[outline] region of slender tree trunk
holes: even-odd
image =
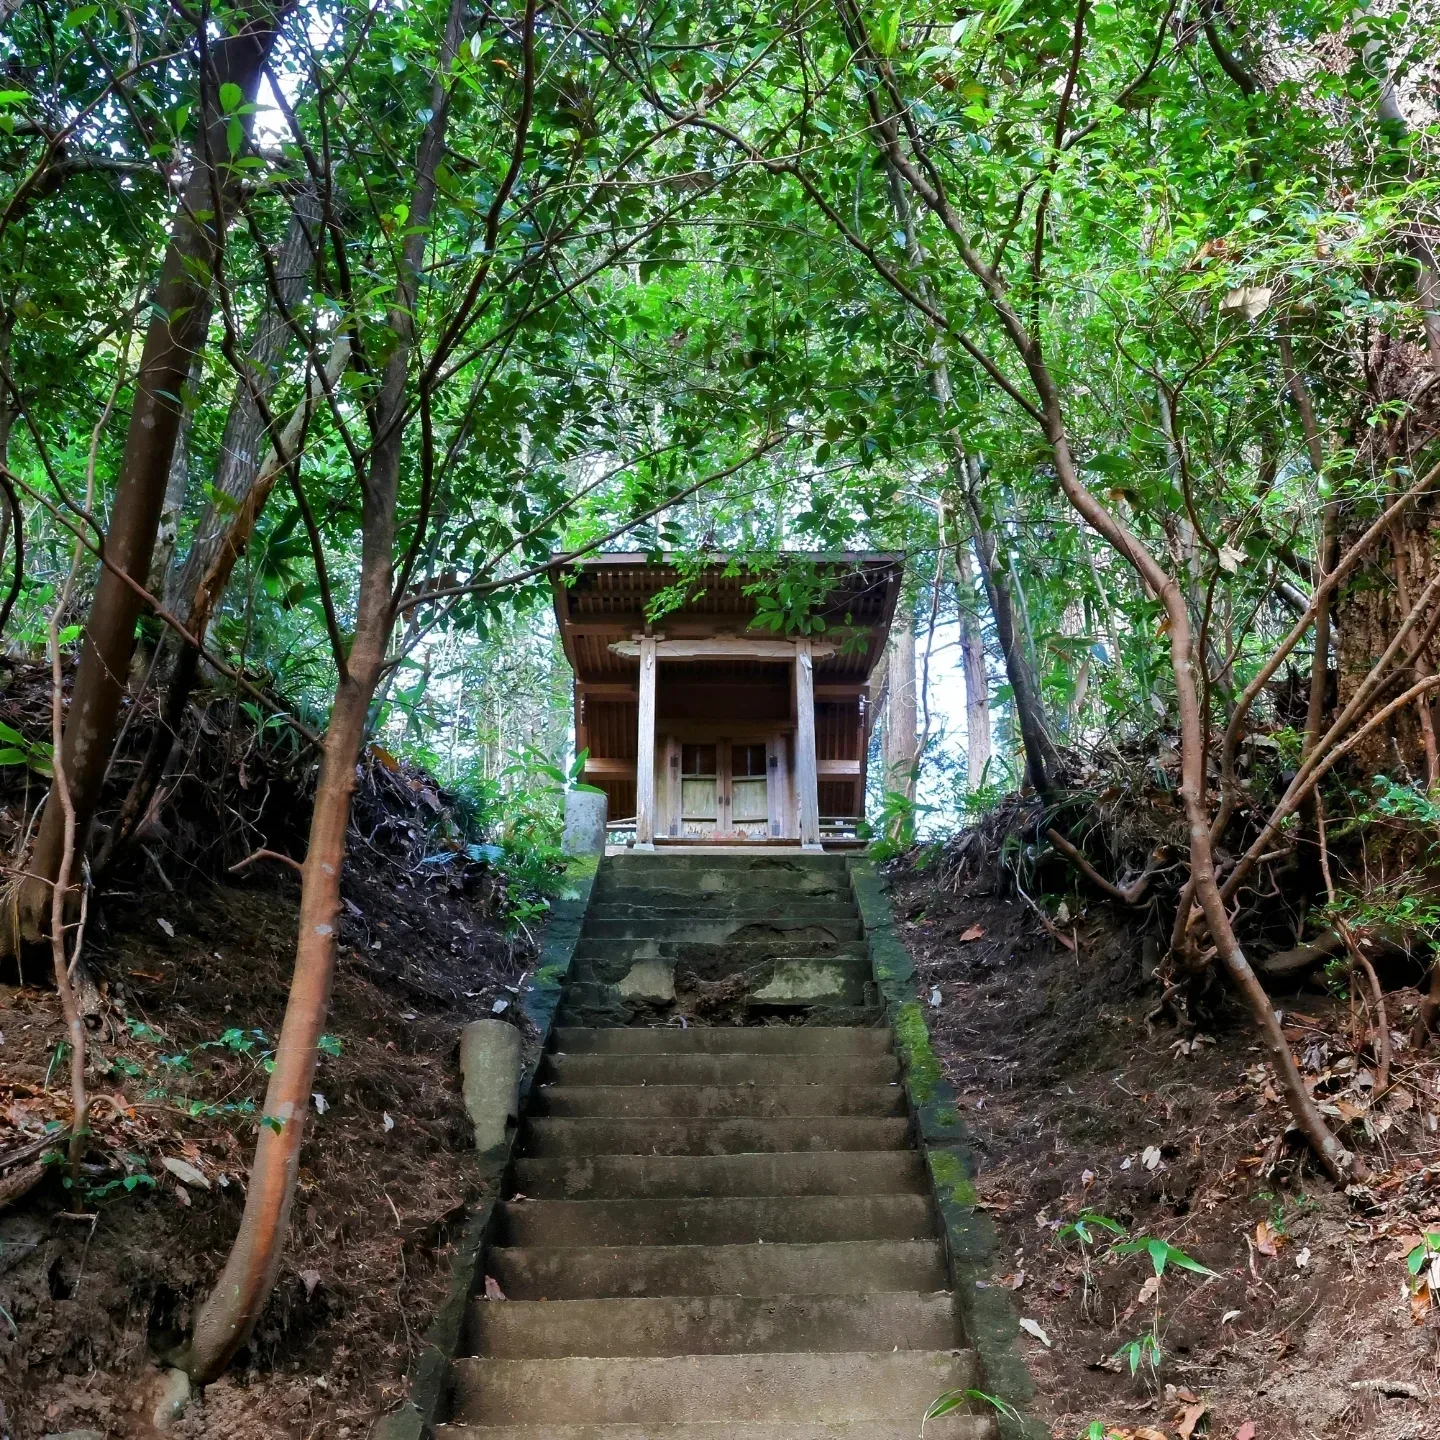
[[[234,568],[250,543],[260,517],[288,459],[298,464],[297,454],[310,416],[323,399],[325,385],[313,378],[305,401],[296,409],[281,432],[278,450],[273,447],[214,548],[211,563],[190,595],[182,613],[185,627],[199,644],[203,644],[213,615],[228,587]],[[175,657],[151,742],[108,837],[94,860],[93,871],[97,879],[106,872],[139,826],[153,798],[174,747],[178,744],[185,709],[198,677],[201,655],[198,646],[177,638]],[[325,367],[327,384],[334,387],[348,363],[350,348],[347,339],[337,342]]]
[[[965,499],[974,534],[976,558],[992,615],[1012,692],[1014,710],[1025,756],[1029,784],[1047,805],[1057,798],[1056,783],[1061,767],[1060,757],[1049,735],[1038,680],[1030,664],[1023,638],[1018,633],[1007,565],[998,553],[994,533],[987,528],[978,501],[976,463],[968,456],[961,461],[966,471]]]
[[[203,379],[203,353],[197,352],[192,362],[185,386],[181,391],[182,411],[170,464],[157,529],[156,540],[151,560],[148,587],[152,594],[163,595],[166,579],[172,567],[188,486],[191,458],[190,438],[195,411],[194,392]]]
[[[303,875],[295,969],[275,1061],[240,1231],[219,1281],[198,1314],[192,1341],[182,1361],[193,1382],[204,1384],[216,1378],[254,1329],[278,1272],[294,1190],[319,1041],[327,1016],[335,964],[342,869],[355,777],[369,706],[382,675],[395,617],[394,554],[409,367],[415,340],[415,310],[421,265],[436,195],[436,174],[444,154],[450,102],[448,79],[461,37],[466,0],[451,0],[426,127],[419,149],[409,223],[389,324],[398,339],[384,366],[376,409],[376,438],[368,472],[363,478],[361,566],[354,639],[340,672],[327,735]],[[527,84],[532,73],[533,4],[526,14]]]
[[[888,682],[884,737],[884,779],[887,792],[901,793],[912,802],[915,797],[917,750],[916,644],[913,623],[908,612],[898,617],[899,622],[892,631],[887,678]]]
[[[966,696],[967,743],[967,785],[972,792],[985,781],[992,754],[989,684],[985,648],[976,595],[974,571],[969,544],[963,538],[953,547],[958,580],[959,637]]]
[[[253,1331],[277,1276],[293,1197],[320,1039],[326,1023],[332,986],[340,903],[340,880],[358,756],[370,693],[378,680],[386,635],[367,633],[352,651],[348,676],[338,684],[326,737],[303,872],[295,970],[269,1082],[241,1227],[220,1277],[197,1318],[191,1344],[180,1364],[199,1385],[215,1380]],[[371,572],[364,587],[371,601],[369,633],[374,631],[373,601],[377,577]]]
[[[227,118],[217,102],[221,85],[237,85],[247,106],[254,100],[262,70],[288,6],[283,0],[275,9],[251,9],[241,30],[211,44],[201,87],[204,121],[197,138],[194,169],[173,225],[141,361],[104,552],[109,563],[143,584],[147,579],[181,416],[178,399],[196,354],[204,344],[211,310],[212,279],[238,195],[238,174],[228,167]],[[82,853],[86,846],[113,740],[141,604],[133,589],[108,568],[101,568],[90,612],[64,736],[64,759]],[[59,805],[47,807],[18,901],[21,938],[39,938],[48,922],[50,889],[59,871],[64,844],[65,815]]]
[[[245,359],[250,379],[238,378],[216,461],[213,484],[215,493],[202,510],[186,560],[167,577],[165,596],[167,607],[176,613],[192,598],[223,547],[230,531],[234,505],[248,493],[267,453],[264,421],[254,391],[268,404],[276,391],[282,362],[293,335],[283,313],[294,313],[309,290],[321,220],[321,202],[312,188],[306,187],[295,196],[291,218],[274,263],[280,302],[271,297],[261,317]]]

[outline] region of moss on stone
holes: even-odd
[[[900,1006],[895,1014],[893,1026],[898,1046],[904,1058],[906,1077],[914,1102],[918,1105],[928,1104],[933,1098],[942,1076],[941,1068],[931,1046],[923,1011],[918,1001],[912,1000]]]
[[[942,1198],[949,1198],[955,1205],[974,1206],[978,1197],[973,1184],[967,1175],[962,1161],[958,1155],[944,1150],[930,1150],[928,1158],[935,1185]]]
[[[595,877],[602,857],[594,855],[567,856],[566,865],[566,878],[572,881]]]

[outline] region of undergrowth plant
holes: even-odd
[[[1113,1357],[1127,1363],[1132,1376],[1143,1366],[1153,1371],[1158,1369],[1164,1354],[1161,1341],[1162,1289],[1167,1272],[1174,1268],[1213,1278],[1215,1273],[1178,1247],[1158,1237],[1143,1234],[1131,1236],[1119,1221],[1087,1208],[1073,1219],[1061,1224],[1055,1233],[1055,1243],[1062,1247],[1072,1241],[1079,1242],[1087,1308],[1094,1288],[1093,1262],[1117,1263],[1130,1256],[1147,1255],[1154,1272],[1142,1287],[1138,1303],[1152,1302],[1151,1323],[1146,1331],[1120,1345]],[[1096,1253],[1104,1243],[1103,1255]]]

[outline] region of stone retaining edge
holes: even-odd
[[[911,1115],[931,1179],[933,1197],[941,1220],[949,1270],[966,1337],[978,1354],[985,1392],[998,1398],[1020,1416],[1018,1420],[1002,1412],[997,1416],[1004,1440],[1051,1440],[1049,1427],[1023,1414],[1036,1390],[1020,1350],[1018,1318],[1008,1293],[996,1284],[997,1235],[991,1218],[976,1205],[970,1142],[953,1086],[946,1080],[931,1045],[924,1008],[916,992],[914,963],[895,929],[891,905],[872,861],[853,857],[846,862],[869,947],[873,974],[894,1032]]]
[[[434,1426],[442,1420],[451,1365],[461,1341],[467,1308],[479,1276],[502,1182],[510,1166],[519,1127],[515,1128],[503,1144],[475,1157],[478,1179],[489,1186],[490,1194],[471,1216],[452,1264],[450,1285],[425,1334],[423,1348],[408,1377],[408,1395],[400,1409],[383,1418],[372,1432],[373,1440],[430,1440]],[[518,1003],[522,1013],[538,1033],[538,1043],[523,1070],[520,1082],[518,1112],[523,1116],[569,972],[601,861],[598,856],[569,857],[559,896],[551,901],[544,942],[531,984]]]

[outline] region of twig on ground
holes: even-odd
[[[268,859],[289,866],[298,873],[303,873],[303,864],[293,858],[267,848],[260,848],[229,868],[230,873],[240,872],[255,862]]]
[[[1067,859],[1094,885],[1109,897],[1127,906],[1139,905],[1147,891],[1161,857],[1158,851],[1151,855],[1141,875],[1127,887],[1121,888],[1101,875],[1078,849],[1054,828],[1048,828],[1045,834],[1055,848]]]

